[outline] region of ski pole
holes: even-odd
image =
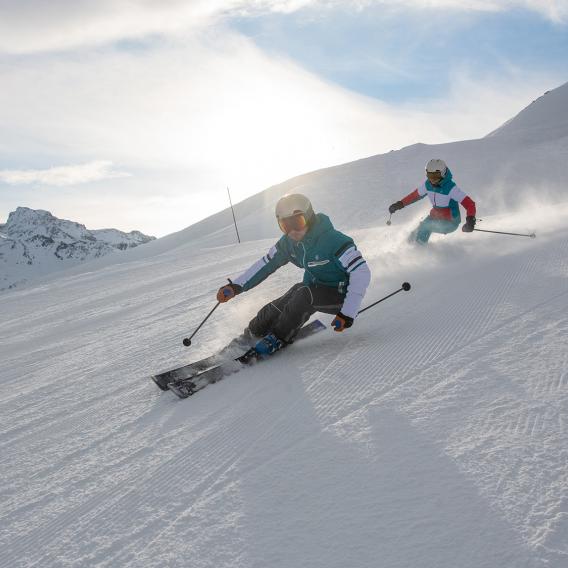
[[[392,212],[389,216],[389,218],[386,223],[389,227],[391,224]]]
[[[387,299],[404,290],[404,291],[408,291],[412,288],[411,287],[410,283],[406,282],[404,282],[401,286],[401,288],[392,293],[373,303],[358,312],[358,314],[360,314],[376,305],[381,302],[382,302]]]
[[[191,346],[191,340],[208,319],[217,308],[220,304],[220,302],[217,302],[215,306],[213,308],[199,325],[195,330],[191,336],[183,339],[183,345],[187,347]]]
[[[491,233],[508,235],[519,236],[534,238],[536,237],[536,233],[524,234],[506,232],[487,230],[479,229],[475,228],[474,231],[484,232]]]

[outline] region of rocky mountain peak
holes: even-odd
[[[138,231],[127,233],[114,229],[90,230],[80,223],[55,217],[50,211],[19,207],[10,213],[6,223],[0,226],[0,265],[2,272],[0,276],[0,290],[9,288],[38,276],[112,253],[141,245],[155,239]]]

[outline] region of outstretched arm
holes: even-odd
[[[427,192],[424,184],[423,184],[407,195],[401,200],[394,203],[389,207],[389,212],[392,214],[397,211],[425,197]]]
[[[420,186],[406,196],[401,200],[404,206],[407,206],[425,197],[427,193],[425,184],[421,184]]]
[[[289,260],[285,252],[283,251],[279,240],[268,252],[268,253],[256,262],[245,271],[233,280],[233,284],[242,287],[242,291],[247,291],[259,284],[279,268],[287,264]]]

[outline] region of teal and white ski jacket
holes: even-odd
[[[462,190],[455,183],[452,178],[452,174],[449,167],[440,185],[436,186],[430,183],[427,179],[416,189],[401,200],[404,206],[407,206],[427,196],[428,196],[432,205],[430,216],[433,219],[455,222],[461,222],[459,203],[466,209],[466,216],[476,216],[476,206],[474,201]]]
[[[335,229],[327,215],[317,213],[314,222],[303,239],[297,243],[284,234],[266,254],[246,271],[233,280],[234,284],[242,286],[244,292],[258,285],[279,268],[290,262],[305,270],[303,280],[305,285],[316,285],[337,288],[344,297],[341,313],[355,319],[370,281],[371,273],[365,260],[351,238]]]

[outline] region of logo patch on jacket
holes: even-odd
[[[324,260],[318,261],[320,260],[310,261],[308,263],[308,267],[312,267],[321,266],[329,263],[331,261],[328,259]]]

